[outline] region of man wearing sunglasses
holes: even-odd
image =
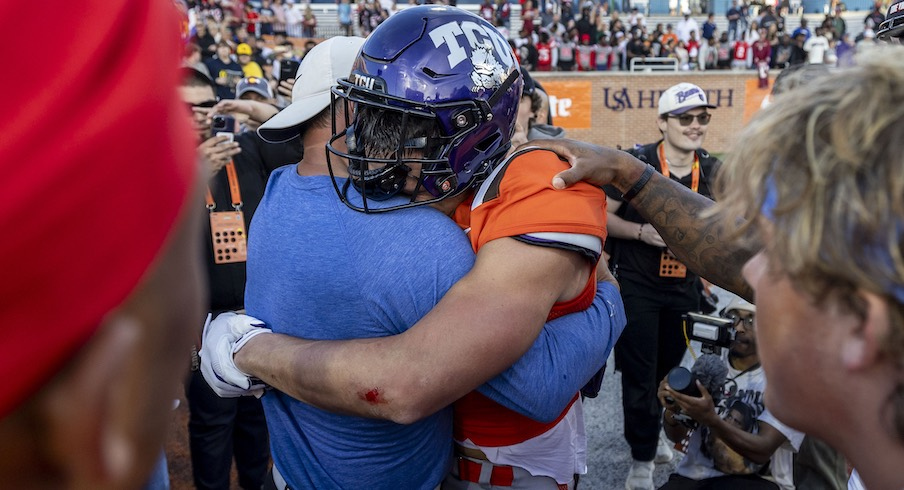
[[[607,185],[608,231],[607,251],[611,254],[610,263],[621,285],[628,321],[627,327],[616,345],[616,368],[622,371],[623,408],[625,417],[624,435],[631,448],[633,463],[626,481],[627,489],[651,489],[654,462],[666,463],[672,459],[671,450],[660,439],[660,409],[656,399],[656,383],[679,363],[684,351],[684,342],[681,336],[681,316],[686,312],[700,310],[701,281],[673,256],[656,230],[628,202],[634,196],[629,191],[626,195]],[[664,91],[659,100],[657,124],[662,136],[659,141],[630,149],[629,153],[648,164],[650,172],[658,172],[707,197],[711,197],[710,183],[722,162],[702,149],[711,116],[708,110],[716,107],[708,103],[706,93],[693,83],[679,83]]]
[[[208,218],[199,233],[204,237],[207,279],[210,290],[208,310],[215,316],[223,311],[243,310],[246,266],[244,257],[221,254],[223,248],[214,242],[219,223],[234,223],[239,220],[246,231],[262,198],[269,173],[280,166],[299,160],[302,153],[297,145],[268,145],[253,131],[233,134],[235,127],[218,128],[219,134],[212,134],[211,123],[217,103],[215,83],[205,75],[193,68],[183,68],[179,93],[191,116],[197,139],[197,156],[203,160],[209,178],[206,202],[196,202],[197,206],[206,205]],[[194,484],[197,489],[228,489],[230,484],[230,468],[234,457],[241,488],[259,488],[263,483],[269,460],[268,435],[261,402],[253,397],[226,399],[218,397],[202,378],[196,357],[192,363],[192,372],[185,389],[190,411],[189,430]],[[229,239],[238,244],[235,249],[244,248],[244,236]]]

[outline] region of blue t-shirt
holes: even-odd
[[[246,306],[249,314],[265,321],[276,332],[311,339],[341,339],[379,337],[400,333],[414,324],[437,304],[445,292],[471,269],[474,258],[468,238],[452,220],[427,206],[373,215],[352,211],[338,200],[329,177],[298,177],[294,165],[275,170],[252,222],[249,234]],[[451,412],[449,408],[410,425],[328,413],[273,390],[263,398],[275,464],[293,488],[434,488],[448,471],[451,454]],[[482,393],[506,407],[539,421],[555,419],[585,381],[603,364],[626,323],[619,290],[608,284],[600,284],[594,303],[589,309],[550,321],[537,340],[516,364],[479,388]]]
[[[337,197],[329,177],[301,177],[292,165],[274,171],[249,231],[246,303],[247,313],[263,320],[277,332],[310,339],[344,339],[388,336],[405,331],[434,307],[446,291],[471,269],[474,256],[466,236],[450,218],[426,206],[369,216],[347,208]],[[263,397],[274,462],[292,488],[434,488],[448,471],[451,458],[451,408],[409,425],[326,412],[274,390]]]

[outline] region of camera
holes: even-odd
[[[701,352],[719,355],[722,348],[728,348],[731,344],[735,337],[735,332],[732,320],[725,318],[697,313],[689,312],[682,317],[687,327],[686,333],[689,339],[700,341],[702,345]]]
[[[213,115],[211,127],[211,137],[220,136],[226,136],[230,138],[230,141],[233,141],[234,135],[234,130],[236,121],[234,117],[226,115],[221,115],[219,114],[214,116]]]

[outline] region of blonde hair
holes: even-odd
[[[760,230],[756,222],[761,215],[771,223],[773,237],[766,245],[770,260],[790,277],[793,283],[819,304],[830,298],[857,315],[865,315],[865,303],[855,292],[862,289],[889,299],[894,327],[885,349],[904,365],[904,197],[904,47],[882,47],[857,58],[856,66],[826,75],[779,96],[773,104],[758,113],[739,136],[738,142],[723,166],[717,188],[717,204],[712,210],[729,223],[741,223],[737,238]]]
[[[735,239],[759,235],[765,219],[773,235],[765,245],[772,267],[785,273],[793,283],[819,306],[830,300],[846,311],[865,318],[867,305],[858,291],[867,291],[887,299],[889,307],[890,334],[882,343],[884,354],[899,368],[899,379],[887,403],[898,439],[904,439],[904,383],[900,375],[904,370],[904,46],[883,46],[856,58],[856,66],[820,77],[777,97],[774,103],[758,113],[738,137],[738,142],[722,167],[716,189],[717,203],[710,211],[736,230]]]

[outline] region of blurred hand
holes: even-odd
[[[214,136],[201,143],[198,148],[198,155],[207,165],[209,172],[209,177],[213,176],[232,160],[233,157],[241,152],[240,145],[236,142],[229,142],[227,136]]]
[[[293,88],[295,83],[295,79],[289,79],[278,82],[277,92],[287,98],[291,101],[292,93]]]
[[[640,240],[646,244],[658,247],[665,247],[666,245],[658,231],[651,225],[647,224],[643,224],[641,231]]]

